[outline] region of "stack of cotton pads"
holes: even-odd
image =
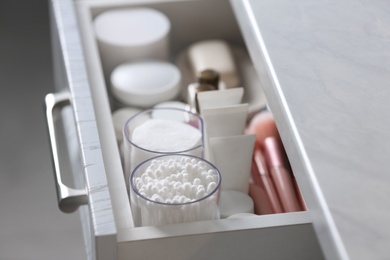
[[[141,165],[131,177],[131,191],[132,207],[139,211],[140,220],[139,224],[143,226],[171,224],[205,220],[219,219],[218,200],[218,193],[220,185],[220,176],[218,171],[205,161],[196,157],[175,155],[176,156],[163,156],[146,162],[146,165]]]
[[[131,158],[132,169],[144,161],[162,153],[181,153],[186,151],[186,154],[189,154],[197,156],[201,156],[202,135],[199,130],[187,124],[170,120],[150,119],[135,128],[132,134],[131,140],[137,147],[133,146],[131,148],[131,153],[130,160]],[[142,147],[142,149],[138,148],[138,147]]]

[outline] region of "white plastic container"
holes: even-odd
[[[125,105],[144,108],[148,108],[162,102],[174,99],[179,94],[181,83],[181,74],[179,70],[175,65],[168,62],[153,60],[155,61],[147,61],[128,63],[119,66],[111,73],[111,91],[114,97],[120,102]]]
[[[240,80],[238,75],[236,66],[232,52],[230,47],[227,42],[220,40],[205,40],[207,41],[202,41],[192,44],[188,49],[188,58],[192,68],[195,77],[202,71],[208,69],[212,69],[216,71],[220,74],[220,78],[226,88],[238,87],[240,83]]]
[[[98,44],[104,70],[106,76],[110,74],[115,67],[122,63],[142,59],[156,59],[167,60],[169,56],[169,34],[171,26],[169,19],[161,12],[150,8],[123,8],[121,9],[115,9],[104,12],[95,18],[94,23],[95,34]]]

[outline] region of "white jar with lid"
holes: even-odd
[[[111,91],[114,97],[122,104],[128,106],[144,108],[148,108],[165,101],[172,100],[177,97],[180,91],[181,83],[181,74],[179,69],[174,64],[163,61],[152,60],[148,61],[135,62],[123,64],[114,69],[111,75]]]
[[[113,69],[120,64],[131,61],[143,59],[152,59],[167,60],[169,56],[169,34],[171,26],[169,19],[161,12],[157,10],[149,8],[125,8],[123,9],[116,9],[107,11],[97,16],[94,21],[95,32],[98,43],[104,71],[106,76],[110,74]]]

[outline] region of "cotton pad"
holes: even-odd
[[[155,119],[150,119],[134,129],[132,136],[132,142],[139,147],[152,151],[163,152],[176,152],[185,151],[195,147],[201,145],[201,138],[202,140],[201,132],[197,129],[188,124],[169,120]]]

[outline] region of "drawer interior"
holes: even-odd
[[[246,50],[244,41],[241,34],[232,9],[228,1],[212,0],[213,1],[195,0],[170,0],[158,1],[142,0],[140,1],[77,1],[79,13],[83,13],[80,20],[86,22],[85,15],[89,16],[89,29],[91,38],[87,40],[88,47],[84,51],[92,53],[94,49],[90,49],[92,44],[96,45],[93,30],[93,19],[103,12],[113,9],[137,7],[148,7],[162,12],[169,18],[171,25],[171,30],[169,39],[170,43],[170,61],[180,67],[180,69],[184,69],[182,86],[184,87],[193,82],[193,78],[187,74],[189,69],[184,53],[189,45],[195,42],[212,39],[222,39],[229,43],[237,63],[241,63],[237,68],[241,77],[243,85],[253,85],[250,87],[245,88],[243,102],[249,103],[251,114],[265,107],[266,100],[261,87],[255,87],[256,84],[260,84],[257,78],[253,79],[253,73],[255,74],[253,66],[247,66],[247,60],[251,60]],[[96,63],[93,70],[95,72],[94,76],[95,78],[98,70],[104,77],[103,81],[109,86],[109,75],[105,75],[101,72],[102,62],[95,48],[95,53],[96,57],[93,57]],[[112,100],[112,96],[108,93],[111,109],[115,109],[115,101]]]
[[[169,0],[159,1],[155,0],[131,1],[85,1],[81,0],[75,2],[84,50],[99,134],[117,231],[118,249],[118,259],[125,259],[130,256],[146,258],[155,258],[180,259],[193,257],[198,258],[208,257],[213,259],[232,258],[231,253],[237,254],[235,259],[250,251],[251,257],[262,256],[266,258],[289,259],[321,259],[322,253],[317,241],[311,222],[310,215],[306,212],[289,213],[242,218],[171,225],[159,227],[134,227],[118,149],[112,122],[111,113],[114,106],[111,96],[107,87],[107,81],[102,69],[102,63],[94,33],[93,20],[99,14],[110,9],[142,6],[159,10],[169,17],[172,26],[171,31],[170,60],[175,63],[179,60],[183,51],[193,42],[209,39],[223,39],[236,48],[246,53],[245,44],[229,1],[223,0]],[[250,104],[250,112],[255,112],[264,107],[265,98],[260,86],[245,87],[245,95],[244,100]]]

